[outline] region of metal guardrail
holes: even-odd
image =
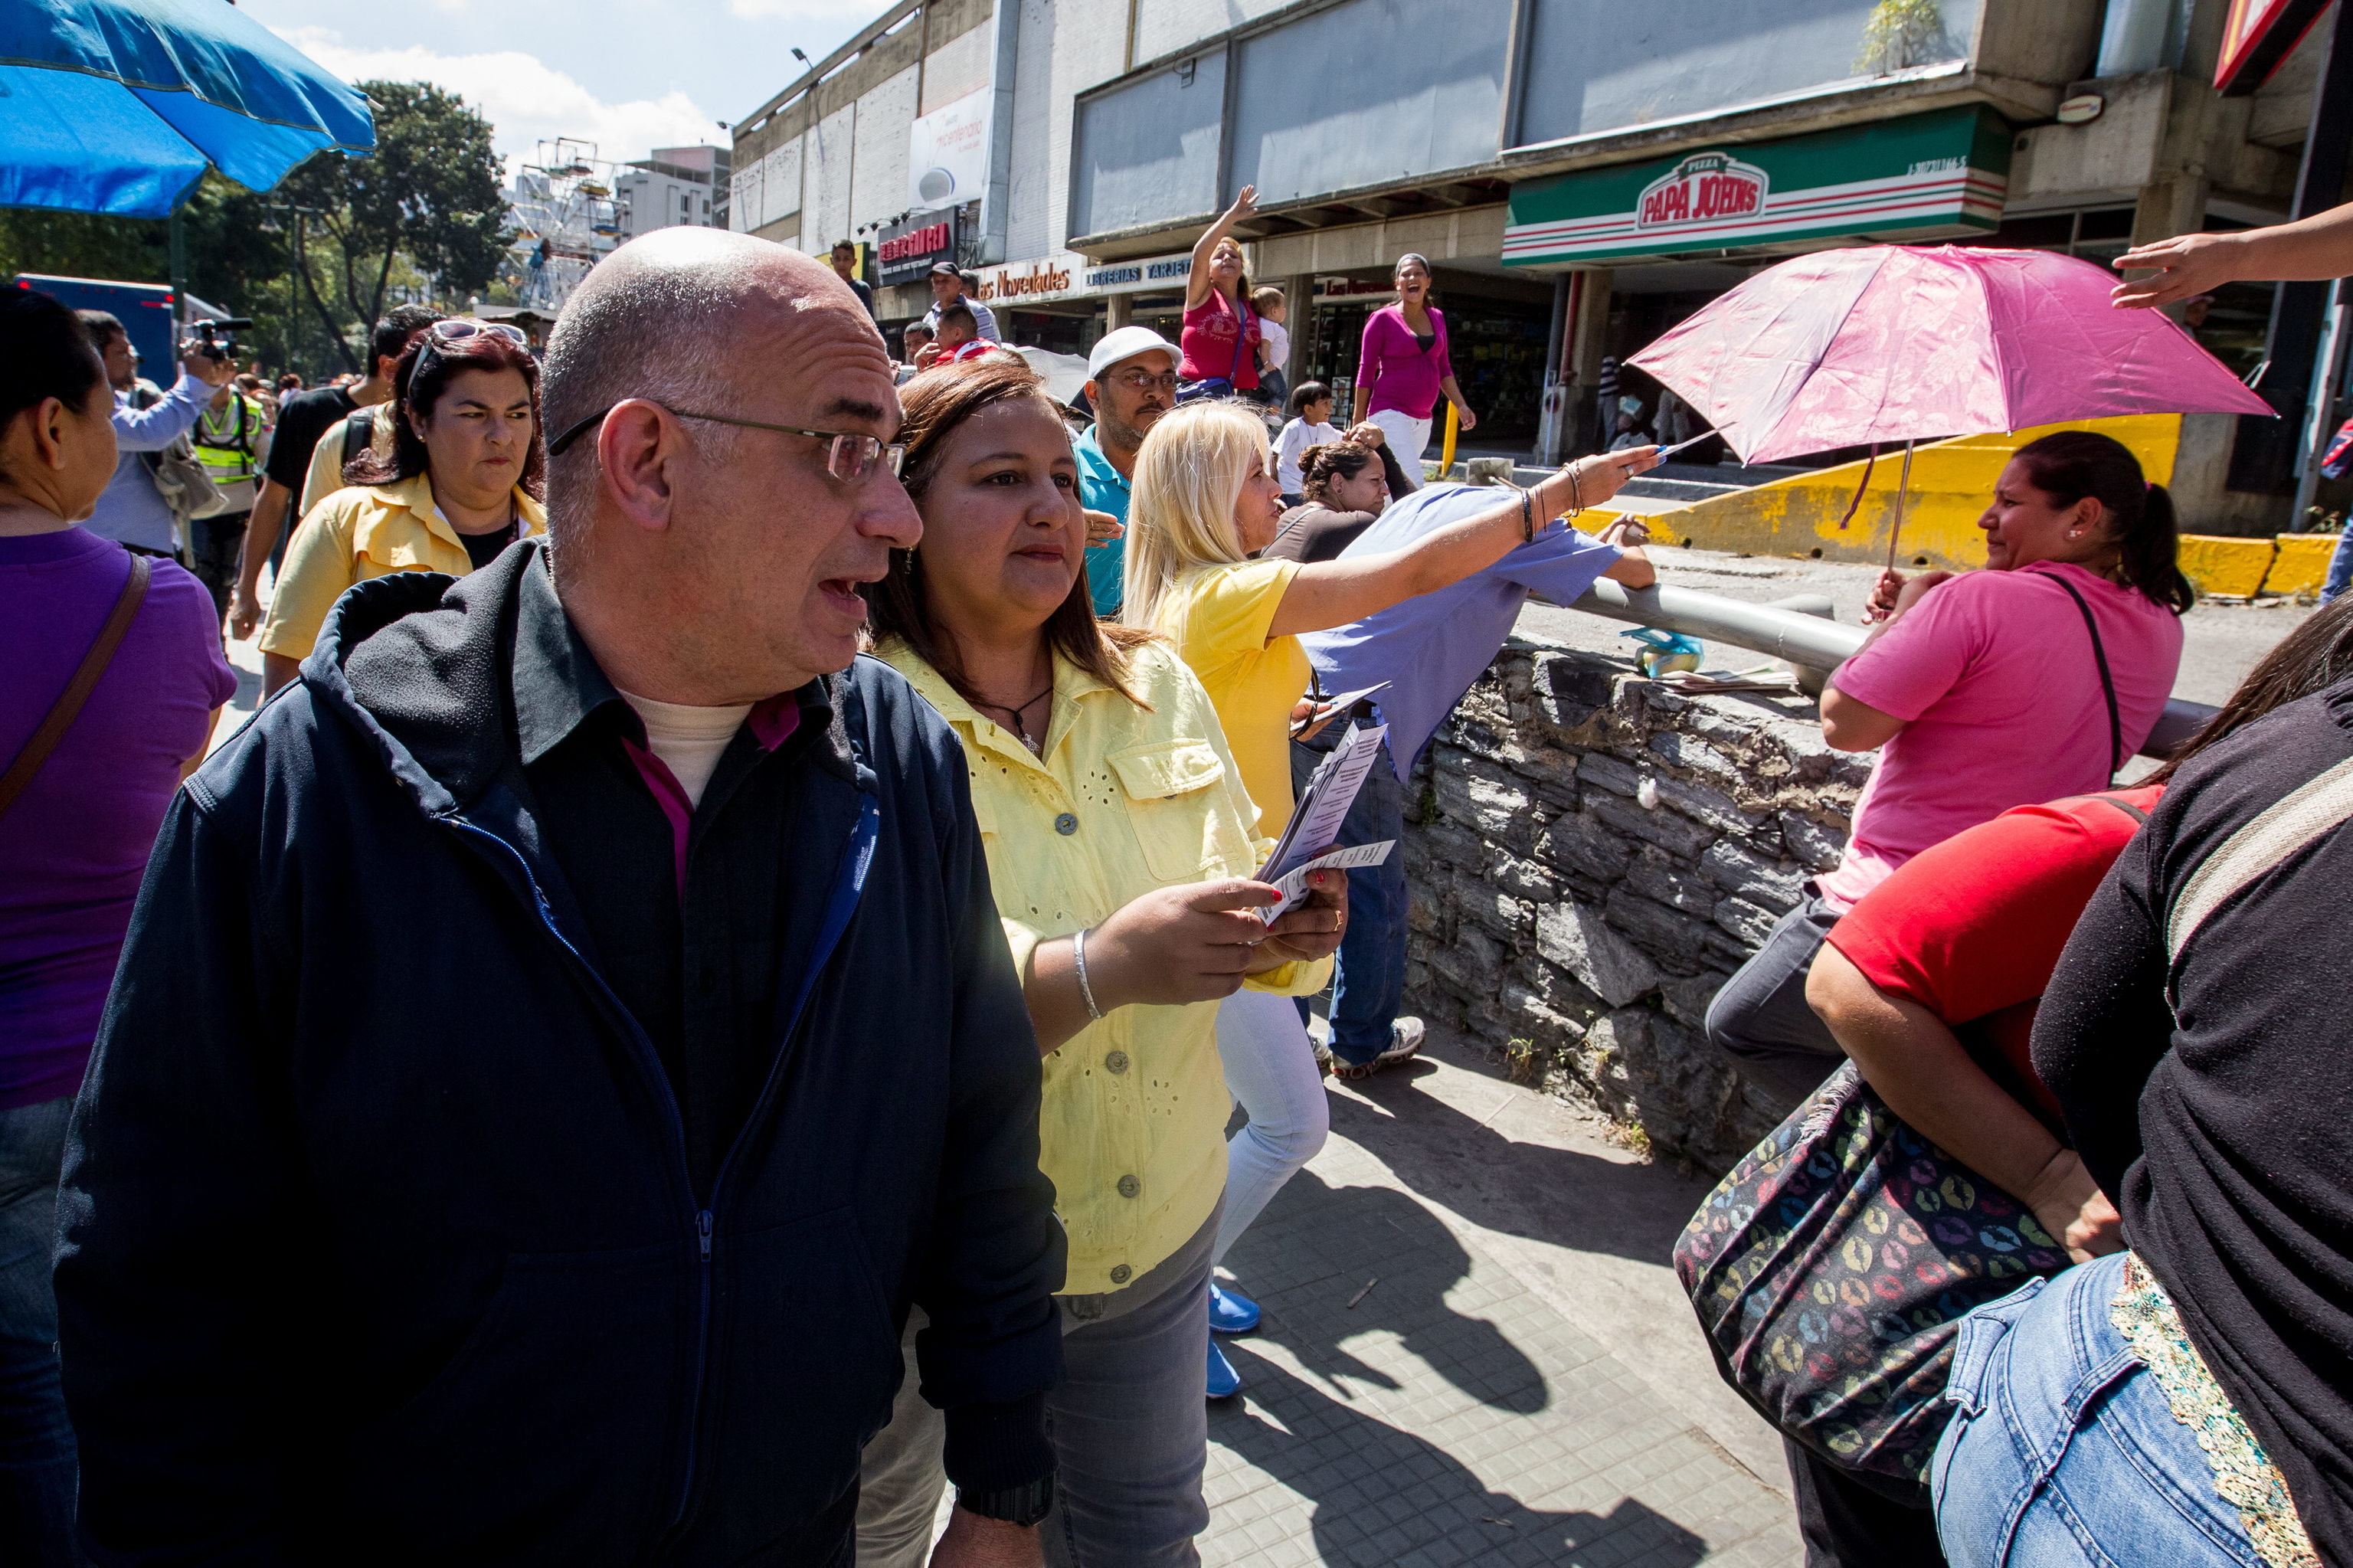
[[[1790,609],[1746,602],[1665,584],[1636,590],[1605,580],[1597,583],[1569,608],[1601,617],[1742,647],[1814,670],[1828,672],[1857,652],[1865,636],[1863,629]],[[2163,758],[2202,726],[2219,711],[2206,705],[2172,699],[2142,748],[2141,755]]]

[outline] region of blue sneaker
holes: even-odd
[[[1210,1326],[1215,1332],[1229,1334],[1245,1333],[1259,1326],[1261,1316],[1261,1309],[1255,1302],[1219,1285],[1213,1280],[1210,1285],[1208,1311]]]
[[[1215,1340],[1210,1339],[1208,1348],[1207,1374],[1207,1397],[1213,1400],[1229,1397],[1237,1393],[1241,1384],[1239,1374]]]

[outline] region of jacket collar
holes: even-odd
[[[464,548],[461,537],[438,508],[428,476],[421,473],[404,480],[365,487],[369,494],[386,507],[408,511],[429,534],[458,548]],[[543,535],[546,529],[545,508],[519,484],[512,491],[517,514],[526,534]]]
[[[1081,702],[1098,694],[1113,694],[1115,690],[1058,653],[1054,657],[1054,710],[1044,756],[1032,755],[1013,731],[975,707],[934,668],[902,640],[894,637],[876,648],[875,655],[892,666],[970,744],[1016,765],[1048,772],[1046,759],[1066,742]]]
[[[520,760],[527,766],[537,762],[593,716],[610,707],[613,722],[641,747],[646,743],[641,721],[603,671],[566,615],[545,564],[551,558],[543,549],[533,552],[541,566],[520,575],[516,591],[515,633],[509,681]],[[805,728],[809,733],[833,735],[837,677],[819,676],[796,691],[780,694],[754,705],[747,722],[761,750],[773,751],[786,738]],[[846,736],[835,736],[842,744],[823,746],[845,769],[849,764]]]
[[[533,538],[462,579],[434,572],[400,572],[359,583],[336,602],[301,673],[315,703],[365,736],[398,784],[427,816],[449,815],[479,799],[522,753],[525,724],[540,754],[617,694],[574,632],[547,577],[545,542]],[[819,737],[806,754],[817,765],[867,788],[871,778],[860,741],[844,723],[839,675],[823,676],[790,696],[800,704],[800,723]],[[535,673],[521,686],[514,678],[518,661]],[[522,634],[527,583],[530,592],[530,634]]]

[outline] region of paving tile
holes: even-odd
[[[1286,1189],[1227,1257],[1227,1269],[1265,1308],[1260,1331],[1225,1342],[1246,1383],[1246,1400],[1211,1408],[1207,1486],[1212,1520],[1199,1545],[1209,1568],[1298,1568],[1342,1564],[1404,1568],[1541,1564],[1548,1568],[1793,1568],[1803,1557],[1786,1501],[1694,1428],[1645,1382],[1442,1218],[1447,1194],[1360,1180],[1369,1162],[1335,1134],[1324,1154]]]

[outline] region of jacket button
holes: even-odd
[[[1056,816],[1054,826],[1057,832],[1064,836],[1074,835],[1078,830],[1078,820],[1074,814],[1067,812]]]
[[[1108,1053],[1104,1059],[1104,1065],[1109,1072],[1114,1075],[1123,1075],[1127,1071],[1130,1065],[1130,1058],[1124,1051],[1114,1050]]]
[[[1133,1174],[1121,1176],[1116,1185],[1118,1192],[1124,1198],[1134,1199],[1141,1192],[1141,1181]]]
[[[1124,1285],[1132,1277],[1133,1271],[1129,1265],[1123,1264],[1113,1266],[1108,1277],[1114,1285]]]

